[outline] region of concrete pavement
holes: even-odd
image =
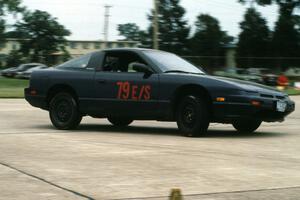
[[[22,99],[0,99],[0,199],[133,199],[167,199],[171,188],[181,188],[185,199],[219,200],[224,199],[300,199],[300,109],[296,110],[285,122],[272,124],[264,123],[256,134],[238,135],[230,125],[212,124],[209,130],[209,136],[202,138],[188,138],[180,136],[175,123],[141,121],[135,122],[128,128],[120,129],[112,127],[106,120],[85,118],[77,131],[62,131],[54,129],[51,124],[47,112],[31,107]],[[300,97],[292,97],[296,102],[296,107],[300,102]]]

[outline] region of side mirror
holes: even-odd
[[[138,71],[136,72],[141,72],[147,74],[152,74],[153,72],[147,65],[140,63],[133,63],[132,66],[133,70]]]

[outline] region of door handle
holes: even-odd
[[[106,80],[101,79],[96,81],[100,84],[105,84],[106,82]]]

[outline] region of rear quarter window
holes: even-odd
[[[87,68],[92,54],[88,54],[77,58],[75,58],[62,64],[57,66],[57,68],[70,68],[79,69],[83,69]]]

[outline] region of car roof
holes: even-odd
[[[23,65],[44,65],[46,64],[38,63],[28,63],[26,64]]]
[[[101,51],[98,52],[100,52],[104,51],[105,52],[112,52],[116,51],[114,52],[127,51],[136,52],[147,51],[151,51],[162,52],[166,52],[164,51],[152,49],[142,48],[113,48],[111,49],[105,49]]]
[[[17,67],[24,66],[32,65],[39,66],[43,66],[46,64],[36,63],[24,63],[26,64],[22,64]]]

